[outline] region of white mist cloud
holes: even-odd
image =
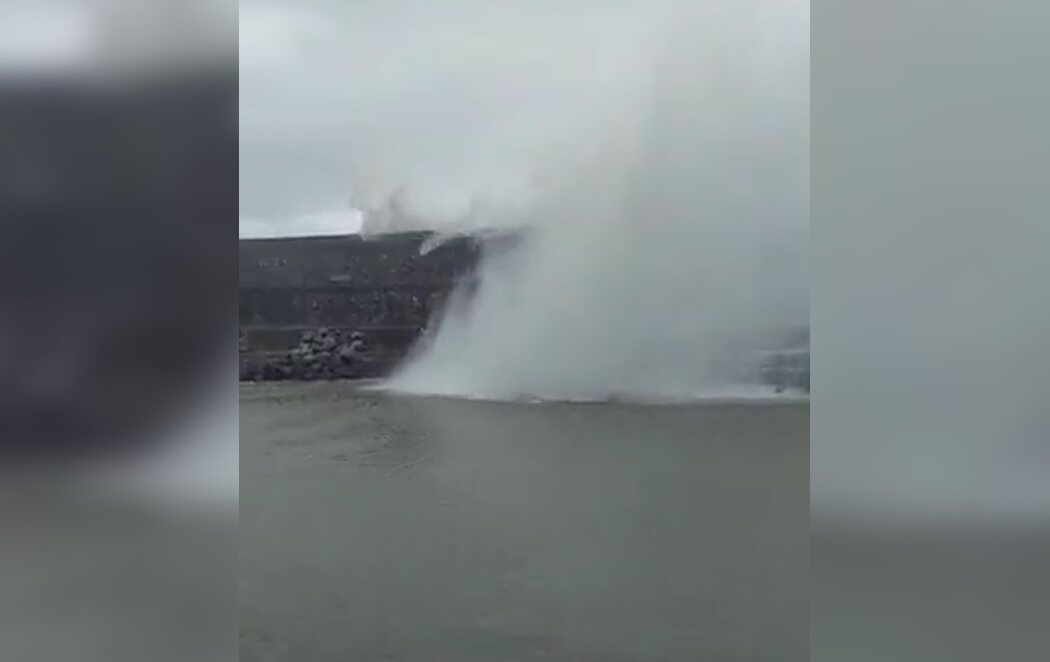
[[[241,173],[242,217],[297,220],[266,222],[267,234],[300,234],[304,219],[342,209],[380,207],[394,195],[408,216],[443,230],[469,225],[529,227],[531,239],[514,260],[486,265],[483,285],[470,315],[448,320],[430,352],[394,383],[397,388],[489,397],[604,397],[614,393],[680,396],[736,380],[731,358],[738,346],[760,345],[774,328],[805,321],[808,311],[805,259],[809,210],[808,93],[808,4],[799,0],[715,0],[699,3],[590,0],[481,2],[412,0],[337,2],[333,0],[279,4],[250,0],[241,6]]]
[[[462,214],[481,197],[492,207],[506,200],[513,208],[532,193],[555,158],[605,134],[610,119],[619,115],[643,76],[653,13],[638,2],[534,2],[316,1],[281,3],[247,0],[241,5],[240,96],[242,214],[249,217],[293,217],[355,205],[373,207],[400,189],[413,209],[441,224]]]
[[[516,218],[531,228],[526,243],[515,255],[491,261],[482,271],[481,287],[471,304],[448,317],[428,349],[389,384],[392,389],[491,398],[603,399],[612,396],[671,399],[723,393],[754,378],[745,373],[749,354],[792,325],[807,324],[808,302],[805,260],[809,212],[808,51],[805,36],[806,5],[792,4],[736,1],[673,9],[652,43],[651,84],[628,104],[604,142],[586,144],[555,170],[555,184],[542,192],[536,204]]]

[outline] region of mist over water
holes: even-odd
[[[474,298],[454,304],[405,369],[386,386],[394,390],[484,398],[669,399],[736,393],[754,383],[752,350],[779,343],[784,329],[808,324],[809,114],[809,9],[806,0],[507,0],[494,4],[469,0],[306,0],[293,4],[259,0],[241,0],[240,109],[242,237],[429,229],[450,233],[492,228],[520,231],[518,249],[486,259]]]
[[[396,391],[497,399],[680,399],[742,393],[756,383],[747,366],[755,350],[775,344],[780,333],[808,322],[806,263],[809,209],[808,4],[794,0],[786,2],[718,0],[685,8],[674,3],[650,11],[653,26],[634,79],[622,81],[620,103],[594,114],[590,132],[567,138],[539,169],[543,183],[528,202],[490,215],[491,225],[521,228],[523,238],[516,249],[489,256],[481,266],[479,287],[471,297],[456,298],[439,325],[408,365],[385,386]]]

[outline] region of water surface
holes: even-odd
[[[404,397],[357,391],[348,384],[242,386],[241,395],[241,659],[246,661],[489,660],[801,660],[808,657],[808,405],[733,403],[679,406],[587,404],[522,405]]]

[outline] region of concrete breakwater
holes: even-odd
[[[240,379],[250,381],[354,379],[382,377],[390,372],[408,353],[457,287],[473,287],[476,267],[486,252],[511,249],[521,237],[507,233],[441,238],[425,231],[364,237],[359,235],[245,240],[239,241],[239,335]],[[747,378],[777,387],[809,389],[809,334],[807,326],[785,329],[774,345],[745,359]]]
[[[242,380],[299,380],[378,377],[388,373],[405,355],[450,294],[460,284],[471,279],[485,242],[500,243],[505,237],[451,237],[439,242],[431,233],[415,232],[363,237],[358,235],[271,239],[252,239],[239,241],[239,272],[240,376]]]

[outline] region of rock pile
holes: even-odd
[[[241,378],[248,380],[306,380],[351,379],[377,376],[369,354],[369,347],[364,335],[358,331],[351,332],[321,328],[303,333],[298,345],[289,351],[269,355],[241,365]]]
[[[360,375],[359,366],[367,349],[363,334],[356,330],[349,333],[323,328],[303,333],[300,344],[288,354],[294,373],[304,379],[323,379],[352,378]]]

